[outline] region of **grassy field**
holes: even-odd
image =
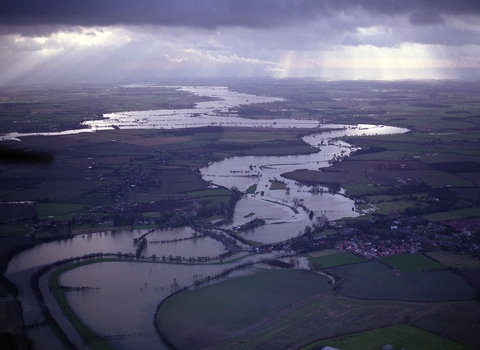
[[[228,206],[228,204],[232,197],[233,192],[227,189],[221,188],[215,189],[209,189],[201,191],[196,191],[187,193],[187,198],[190,198],[202,200],[207,208],[217,208],[224,207]]]
[[[379,209],[374,212],[377,214],[388,215],[394,213],[402,213],[405,209],[413,207],[421,207],[426,205],[422,203],[418,206],[414,200],[395,200],[393,201],[388,201],[378,202],[374,205]]]
[[[355,184],[345,183],[341,186],[346,189],[348,195],[353,197],[373,195],[383,193],[388,190],[392,189],[392,186],[376,186],[372,184]]]
[[[215,344],[227,335],[232,335],[261,320],[274,314],[287,306],[317,294],[328,292],[329,288],[325,277],[303,270],[263,270],[249,276],[230,279],[217,284],[206,286],[193,291],[189,290],[174,295],[163,302],[157,311],[155,320],[157,328],[163,334],[167,336],[168,340],[178,348],[187,349],[197,349]]]
[[[424,330],[405,324],[392,326],[373,330],[344,336],[331,339],[326,339],[303,348],[300,350],[312,350],[318,344],[320,344],[344,350],[355,350],[359,349],[366,350],[376,350],[380,349],[387,344],[393,345],[395,349],[423,350],[428,349],[470,350],[473,348],[459,343]]]
[[[402,272],[413,272],[432,271],[445,269],[445,266],[432,259],[425,255],[418,253],[417,254],[399,255],[383,257],[381,261],[395,269],[396,269]]]
[[[401,300],[409,301],[426,302],[449,300],[468,300],[475,299],[477,295],[475,289],[468,284],[459,276],[449,271],[413,272],[398,272],[377,261],[365,263],[341,266],[327,269],[328,274],[342,278],[343,280],[337,288],[340,293],[353,298],[366,299]]]
[[[0,199],[3,201],[26,201],[24,200],[33,201],[53,201],[57,202],[62,201],[73,201],[76,199],[85,195],[86,191],[82,190],[70,189],[44,188],[40,189],[23,189],[10,194],[5,195]]]
[[[211,189],[200,191],[189,192],[187,195],[190,198],[208,197],[223,196],[230,196],[232,193],[232,191],[222,188],[219,188],[215,189]]]
[[[221,344],[212,347],[212,349],[219,350],[277,349],[281,350],[296,349],[319,340],[323,340],[343,335],[405,323],[406,319],[416,320],[436,310],[446,315],[450,314],[452,321],[443,318],[440,325],[434,318],[426,316],[431,323],[429,325],[432,329],[443,325],[450,328],[449,332],[444,334],[458,342],[464,343],[476,348],[480,345],[474,326],[468,326],[466,332],[462,332],[463,326],[455,316],[463,313],[465,322],[475,322],[476,314],[479,310],[479,306],[465,313],[465,309],[472,306],[471,302],[459,304],[409,303],[395,301],[357,300],[349,298],[333,293],[326,293],[294,305],[284,310],[280,313],[245,332],[225,341]],[[454,310],[455,305],[460,309],[460,314]],[[421,326],[426,326],[427,322],[422,319]],[[452,334],[458,334],[455,338],[451,337]]]
[[[286,186],[287,185],[283,182],[274,181],[276,182],[272,182],[270,187],[269,190],[285,190]]]
[[[34,218],[36,212],[33,203],[0,203],[0,223],[4,223],[25,220]]]
[[[55,217],[60,217],[64,218],[68,220],[80,212],[84,211],[88,211],[89,207],[81,204],[61,203],[36,203],[35,208],[37,215],[39,219],[46,219],[52,217],[59,219]]]
[[[4,224],[0,225],[0,237],[1,237],[24,236],[30,234],[33,230],[29,227],[24,224],[20,223],[10,223],[8,224]]]
[[[318,290],[312,295],[299,302],[289,304],[285,302],[289,294],[302,287],[295,282],[307,282],[302,288],[312,289],[312,284],[306,280],[295,278],[284,278],[279,271],[271,270],[258,274],[224,281],[192,291],[183,291],[161,304],[156,314],[156,324],[162,334],[177,347],[181,349],[193,349],[203,347],[214,349],[287,349],[298,348],[319,341],[323,344],[334,346],[330,338],[348,334],[353,335],[339,338],[355,345],[355,341],[365,344],[372,342],[373,345],[392,343],[401,346],[432,346],[427,349],[435,349],[439,345],[454,349],[470,349],[455,342],[465,343],[475,348],[480,345],[475,332],[475,321],[480,311],[480,306],[477,301],[425,303],[379,300],[365,300],[353,299],[325,289],[325,281],[321,282]],[[417,328],[402,324],[408,321],[435,334],[427,333]],[[373,265],[366,268],[364,272],[383,269]],[[444,339],[437,334],[444,334],[454,341]],[[270,309],[273,305],[278,308],[275,312]],[[357,333],[377,329],[371,333]],[[388,330],[383,327],[398,325]],[[444,328],[448,328],[448,332],[442,333]],[[285,282],[289,284],[291,288],[286,288]],[[367,265],[356,264],[348,266]]]
[[[462,218],[469,217],[480,217],[480,207],[472,207],[468,208],[453,210],[447,212],[443,212],[425,215],[423,217],[429,221],[435,222],[438,221],[443,221]]]
[[[257,184],[252,184],[254,185],[249,186],[246,191],[247,194],[254,194],[256,192],[257,188]]]
[[[469,255],[451,251],[435,251],[426,253],[424,254],[437,261],[444,266],[449,267],[456,269],[480,269],[480,260],[476,259]]]
[[[336,250],[330,249],[320,251],[307,254],[308,259],[315,269],[322,269],[337,266],[355,263],[366,261],[359,256],[346,252],[341,252]]]

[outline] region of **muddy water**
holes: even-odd
[[[166,349],[161,342],[156,332],[153,322],[156,309],[161,300],[171,294],[174,282],[178,283],[178,288],[193,284],[194,280],[221,273],[224,269],[235,264],[192,265],[124,262],[116,263],[105,262],[81,267],[70,271],[62,275],[61,284],[71,286],[87,286],[95,289],[83,291],[74,291],[68,292],[68,301],[81,319],[100,336],[105,336],[115,348],[122,349],[140,348],[145,349]],[[252,268],[236,271],[235,275],[247,274],[252,273]]]
[[[318,215],[324,214],[331,220],[345,216],[359,215],[352,211],[352,200],[340,195],[310,193],[309,188],[281,178],[281,173],[297,169],[316,169],[328,166],[328,161],[335,155],[348,155],[351,150],[350,146],[333,138],[345,135],[398,133],[407,131],[403,129],[362,125],[354,127],[338,126],[323,126],[342,130],[329,133],[321,133],[316,120],[248,120],[229,114],[228,108],[250,103],[272,102],[280,99],[233,93],[225,88],[205,87],[185,87],[185,91],[218,97],[219,101],[208,101],[197,104],[195,109],[173,111],[169,110],[107,114],[104,120],[87,122],[88,129],[42,134],[47,135],[64,134],[109,129],[114,125],[123,128],[180,128],[213,125],[257,126],[280,128],[300,127],[317,128],[319,133],[303,138],[306,142],[320,149],[319,153],[302,156],[276,157],[236,157],[212,164],[201,171],[205,179],[219,186],[231,187],[236,185],[241,191],[256,183],[258,193],[244,197],[236,206],[233,227],[258,217],[266,220],[267,225],[244,234],[249,239],[261,242],[273,242],[282,241],[297,235],[310,222],[305,210],[293,211],[294,202],[301,200],[305,207]],[[120,349],[143,348],[165,348],[153,329],[153,317],[157,304],[169,294],[174,278],[180,286],[193,283],[193,278],[218,273],[229,265],[198,265],[188,266],[171,264],[120,262],[94,264],[69,271],[62,276],[62,284],[74,287],[88,286],[89,290],[68,292],[68,300],[84,322],[100,335],[106,336],[115,347]],[[38,267],[61,259],[93,253],[136,253],[133,239],[141,236],[145,231],[102,233],[80,236],[67,240],[43,244],[19,254],[12,259],[5,275],[19,287],[25,322],[28,325],[44,320],[29,285],[31,276]],[[163,244],[149,243],[143,253],[147,256],[178,255],[186,257],[210,256],[214,257],[224,252],[224,248],[216,241],[204,237]],[[188,228],[153,232],[146,238],[150,241],[168,240],[192,237],[193,231]],[[30,331],[37,349],[49,348],[56,341],[52,332],[45,328]],[[284,180],[290,191],[269,189],[272,181]],[[56,308],[43,278],[42,288],[51,309]],[[23,134],[13,133],[0,138],[11,139],[37,134]],[[59,315],[58,321],[64,328],[67,321]],[[257,259],[256,254],[243,259]],[[57,307],[56,314],[61,314]]]
[[[371,125],[346,126],[342,125],[326,125],[321,128],[335,130],[303,137],[304,141],[319,149],[318,153],[305,155],[285,156],[259,157],[250,156],[244,157],[235,157],[216,162],[200,170],[203,178],[213,184],[229,188],[236,187],[243,192],[253,185],[256,185],[256,192],[243,198],[236,206],[233,226],[241,225],[255,218],[266,220],[267,226],[263,226],[250,231],[245,234],[248,239],[263,243],[271,243],[285,240],[294,237],[308,225],[312,224],[308,217],[309,211],[313,211],[316,216],[324,215],[330,220],[334,220],[344,217],[353,217],[359,215],[354,209],[354,201],[340,194],[331,194],[323,191],[312,193],[311,188],[281,177],[282,173],[299,169],[316,170],[330,166],[329,162],[336,157],[347,157],[354,149],[350,145],[337,139],[343,136],[403,133],[407,130],[399,128]],[[283,182],[287,189],[279,190],[271,187],[274,182]],[[301,207],[295,205],[300,202]]]

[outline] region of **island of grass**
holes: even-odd
[[[69,321],[88,346],[93,349],[104,350],[113,350],[113,348],[101,337],[96,334],[82,322],[70,306],[65,295],[66,290],[65,287],[60,284],[59,279],[62,274],[77,267],[99,262],[99,260],[92,260],[68,265],[56,270],[49,275],[48,282],[49,288],[52,292],[60,308]],[[102,259],[102,261],[117,261],[112,259]]]

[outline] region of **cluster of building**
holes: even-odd
[[[421,242],[397,242],[396,244],[389,240],[384,240],[372,242],[365,238],[354,237],[352,239],[339,241],[335,247],[336,249],[350,252],[368,259],[401,254],[414,253],[422,249]]]
[[[420,251],[428,251],[444,249],[467,253],[477,256],[480,256],[480,248],[475,236],[480,232],[480,222],[472,219],[457,219],[433,223],[432,221],[422,225],[410,225],[410,221],[415,219],[406,218],[402,221],[394,221],[390,227],[385,228],[382,237],[376,234],[371,235],[354,229],[347,238],[336,243],[336,249],[348,251],[366,258],[373,258],[394,255],[414,253]]]

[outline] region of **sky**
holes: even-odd
[[[1,0],[0,5],[0,85],[21,83],[67,81],[119,81],[179,77],[266,77],[283,78],[312,77],[321,80],[459,79],[480,80],[480,0]]]

